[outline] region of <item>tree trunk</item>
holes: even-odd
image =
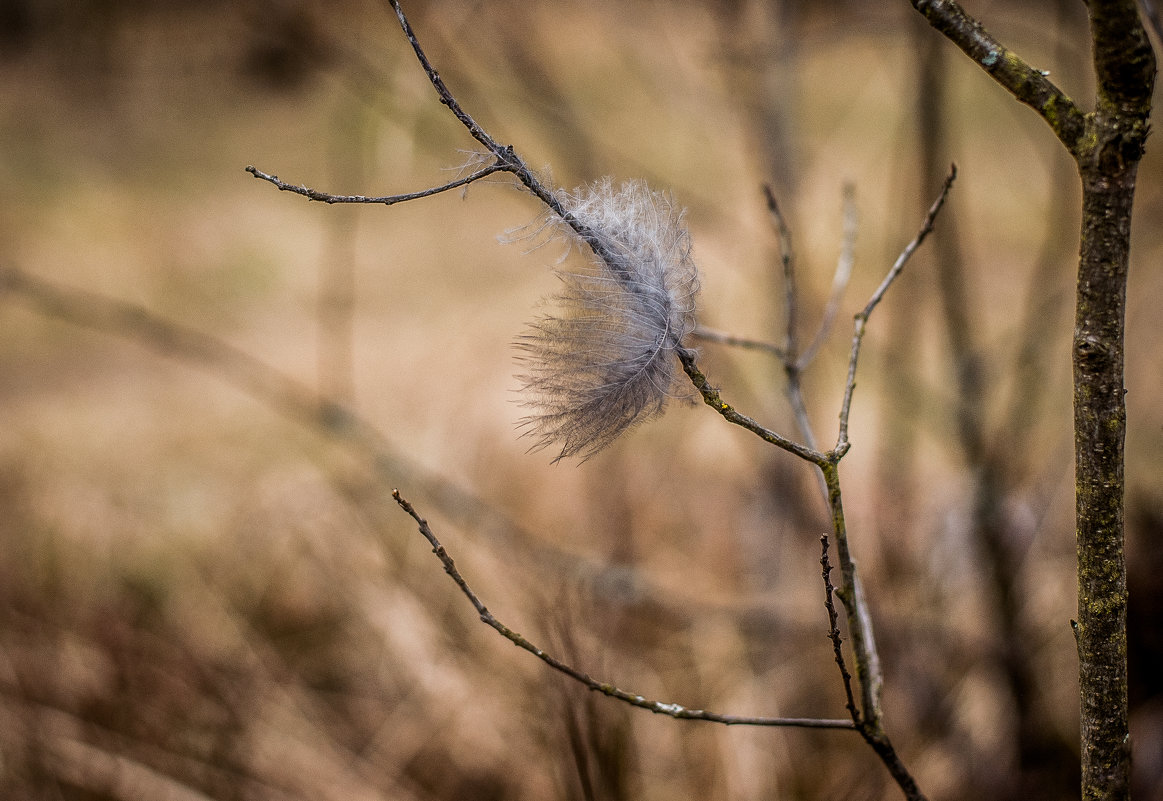
[[[1097,89],[1095,111],[1086,114],[1045,76],[993,37],[954,0],[910,0],[919,13],[1018,99],[1038,112],[1077,161],[1083,189],[1083,211],[1073,353],[1078,581],[1078,619],[1074,623],[1080,663],[1082,799],[1129,799],[1130,745],[1128,718],[1126,620],[1127,594],[1123,525],[1125,409],[1124,396],[1124,324],[1131,224],[1136,173],[1147,137],[1156,69],[1155,55],[1134,0],[1087,0]]]
[[[1083,170],[1084,204],[1073,354],[1076,480],[1076,526],[1079,591],[1076,631],[1080,664],[1082,783],[1084,799],[1129,799],[1129,763],[1126,618],[1127,590],[1123,546],[1124,444],[1126,417],[1124,398],[1124,313],[1135,168],[1132,164],[1113,175],[1102,169]]]
[[[1095,111],[1088,115],[1088,134],[1075,150],[1083,189],[1083,209],[1073,354],[1078,582],[1078,619],[1075,626],[1079,656],[1083,801],[1129,799],[1131,745],[1128,718],[1126,614],[1127,592],[1123,526],[1125,410],[1124,367],[1125,304],[1135,180],[1147,134],[1155,70],[1154,54],[1134,3],[1127,0],[1090,0],[1089,7],[1098,88]]]

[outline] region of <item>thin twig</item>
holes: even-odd
[[[480,126],[461,106],[431,63],[419,42],[398,0],[390,0],[403,31],[421,65],[438,95],[440,102],[450,110],[474,138],[495,156],[504,169],[511,172],[539,199],[555,213],[575,229],[582,238],[593,246],[597,239],[571,215],[566,212],[559,201],[539,180],[510,146],[502,146]],[[600,250],[596,250],[601,257],[607,256]]]
[[[390,0],[404,33],[412,47],[419,62],[440,96],[441,101],[461,122],[473,137],[491,152],[495,152],[503,148],[469,115],[463,109],[451,93],[421,47],[410,24],[397,0]]]
[[[794,364],[797,360],[798,349],[797,344],[797,314],[798,300],[795,276],[793,250],[790,229],[780,209],[771,186],[764,184],[763,189],[768,210],[776,227],[779,240],[780,258],[784,283],[785,319],[785,336],[783,349],[786,363]]]
[[[508,165],[496,162],[479,169],[471,174],[439,186],[411,193],[383,196],[345,195],[332,194],[300,185],[289,184],[281,180],[277,176],[266,173],[252,166],[247,166],[245,170],[255,177],[270,183],[281,191],[288,191],[305,197],[309,200],[323,202],[329,204],[375,204],[390,205],[431,196],[467,185],[494,173],[511,170]]]
[[[841,597],[845,602],[865,707],[863,722],[859,727],[850,721],[807,722],[803,719],[743,718],[722,715],[649,700],[599,681],[546,653],[496,620],[469,588],[425,522],[397,493],[397,501],[416,521],[449,573],[476,609],[483,622],[554,669],[592,689],[638,707],[677,718],[707,720],[726,724],[773,725],[804,725],[831,728],[856,728],[881,758],[909,797],[923,799],[879,723],[879,674],[867,608],[860,595],[855,566],[848,552],[839,490],[837,464],[848,450],[847,427],[855,374],[856,360],[867,319],[908,258],[928,232],[924,228],[856,319],[856,329],[841,415],[841,432],[836,448],[826,453],[795,442],[763,426],[726,403],[697,366],[694,351],[681,347],[677,353],[684,370],[707,404],[729,422],[745,428],[766,441],[821,468],[832,507],[844,584]],[[460,107],[424,53],[397,0],[390,0],[404,31],[441,101],[496,159],[497,168],[513,173],[523,185],[581,237],[617,276],[623,272],[619,262],[592,230],[564,209],[557,195],[546,188],[510,146],[501,146]],[[940,200],[929,216],[934,217],[952,180],[951,176]],[[785,351],[785,362],[794,371],[795,363]]]
[[[854,566],[848,552],[837,484],[835,498],[826,476],[836,477],[836,464],[849,448],[845,437],[832,452],[825,454],[780,435],[739,412],[723,400],[717,388],[713,387],[698,367],[693,350],[682,348],[677,352],[684,371],[706,403],[730,423],[743,427],[770,443],[820,467],[825,476],[825,485],[837,524],[838,549],[841,556],[850,626],[858,630],[854,635],[859,671],[866,703],[865,715],[878,719],[876,698],[880,680],[866,607],[859,596]],[[566,212],[553,194],[546,190],[511,147],[500,148],[458,105],[424,54],[397,0],[391,0],[406,34],[439,96],[476,139],[490,149],[500,162],[512,165],[511,169],[527,188],[573,229],[617,273],[617,263],[588,228]],[[877,726],[879,738],[874,746],[889,765],[883,749],[889,744]],[[579,677],[588,686],[602,691],[602,686]],[[844,408],[849,407],[851,391],[849,387]],[[854,382],[854,364],[848,379]],[[887,281],[878,294],[887,290]],[[847,424],[845,413],[844,432]]]
[[[745,349],[756,350],[768,353],[783,361],[787,353],[778,345],[767,341],[747,338],[699,325],[696,329],[691,332],[690,336],[709,342]]]
[[[495,157],[500,168],[511,173],[536,197],[549,209],[574,230],[609,267],[614,275],[625,275],[626,268],[616,256],[609,252],[604,241],[576,217],[565,209],[557,195],[546,187],[511,146],[502,145],[490,135],[462,108],[428,58],[413,30],[398,0],[389,0],[395,12],[404,33],[443,105],[447,107],[475,139]]]
[[[883,681],[870,612],[863,592],[849,544],[838,469],[839,455],[834,462],[820,467],[826,487],[841,576],[840,587],[834,591],[844,604],[847,624],[852,646],[856,675],[860,688],[863,728],[881,733],[881,692]]]
[[[854,389],[857,363],[866,325],[872,313],[913,254],[932,231],[937,217],[947,198],[957,174],[956,164],[952,164],[938,196],[931,206],[918,232],[899,255],[888,273],[862,310],[854,316],[854,330],[847,379],[839,417],[840,423],[836,450],[846,449],[848,442],[848,423]]]
[[[797,366],[802,371],[813,361],[816,354],[830,332],[838,312],[853,270],[855,259],[855,242],[858,229],[858,219],[854,195],[855,191],[852,184],[845,184],[842,194],[842,234],[840,251],[830,293],[817,331],[797,360]]]
[[[799,300],[795,271],[791,232],[770,186],[764,185],[763,190],[768,210],[775,226],[779,240],[781,270],[783,280],[785,319],[784,344],[782,362],[787,381],[785,392],[804,443],[813,450],[817,450],[816,441],[803,398],[797,333]],[[822,489],[826,497],[826,488],[821,484]]]
[[[806,461],[819,465],[827,464],[830,456],[791,440],[763,426],[753,419],[739,412],[732,406],[723,400],[718,389],[712,386],[698,367],[694,357],[694,352],[685,348],[679,351],[679,357],[685,372],[701,395],[705,403],[717,412],[727,421],[754,433],[762,439]]]
[[[817,443],[803,397],[801,377],[802,373],[797,338],[799,298],[794,265],[794,256],[790,228],[781,211],[773,191],[769,185],[763,186],[767,208],[778,233],[785,313],[785,328],[783,353],[781,360],[786,379],[785,394],[803,441],[812,451],[818,451]],[[826,504],[830,495],[823,471],[823,465],[818,462],[817,480],[823,498]]]
[[[829,621],[829,631],[828,636],[832,643],[836,662],[840,671],[846,697],[846,706],[854,722],[858,727],[862,722],[860,712],[856,705],[851,681],[852,677],[846,665],[843,654],[842,641],[838,625],[838,617],[833,598],[835,589],[830,580],[832,568],[829,558],[829,539],[826,534],[821,536],[821,564],[825,595],[825,604]]]
[[[841,498],[837,460],[821,468],[827,483],[831,503],[836,544],[842,579],[842,587],[834,590],[844,603],[849,633],[855,660],[856,677],[860,686],[862,713],[856,729],[878,756],[909,801],[924,801],[925,797],[910,772],[901,759],[883,726],[880,702],[882,675],[872,628],[871,615],[849,548]]]
[[[651,712],[685,720],[698,720],[729,725],[839,729],[857,729],[851,720],[802,718],[763,717],[729,715],[698,709],[691,709],[678,704],[650,700],[640,695],[623,690],[611,684],[598,681],[583,671],[556,658],[501,622],[494,616],[471,588],[456,567],[454,561],[432,530],[429,524],[395,488],[391,494],[401,508],[416,522],[420,532],[429,543],[447,573],[476,610],[481,620],[515,645],[532,654],[550,667],[582,684],[591,690]]]

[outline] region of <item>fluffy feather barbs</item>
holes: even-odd
[[[609,178],[588,187],[556,196],[565,215],[550,220],[555,235],[587,252],[583,268],[557,271],[563,287],[551,300],[552,310],[536,319],[517,343],[527,372],[520,376],[525,405],[535,410],[520,423],[536,441],[533,448],[560,447],[559,459],[572,456],[591,457],[629,428],[660,413],[673,392],[677,371],[677,352],[685,335],[693,328],[698,278],[681,209],[676,208],[668,196],[650,190],[643,181],[624,183],[617,191]]]

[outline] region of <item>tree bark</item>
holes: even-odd
[[[1136,171],[1146,142],[1156,59],[1132,0],[1090,0],[1089,7],[1097,84],[1096,110],[1090,116],[1089,135],[1075,153],[1083,188],[1083,214],[1077,287],[1073,358],[1076,477],[1076,526],[1079,592],[1077,628],[1081,713],[1082,799],[1129,799],[1131,748],[1128,719],[1126,615],[1127,595],[1123,516],[1126,414],[1124,380],[1125,304]]]
[[[1134,168],[1114,178],[1099,170],[1084,175],[1084,206],[1073,353],[1076,478],[1076,526],[1078,569],[1078,618],[1075,626],[1080,664],[1082,782],[1084,799],[1128,799],[1129,760],[1126,654],[1126,573],[1123,546],[1124,443],[1126,420],[1124,397],[1124,317],[1130,219],[1134,187]]]
[[[1073,357],[1078,579],[1078,619],[1074,623],[1079,659],[1083,799],[1129,800],[1131,746],[1128,721],[1126,622],[1127,594],[1123,523],[1125,410],[1124,369],[1125,301],[1136,172],[1147,137],[1156,67],[1155,56],[1134,0],[1088,0],[1096,85],[1095,110],[1085,114],[1041,73],[998,42],[952,0],[911,0],[924,17],[1018,99],[1039,113],[1076,160],[1083,190],[1083,213],[1077,285]]]

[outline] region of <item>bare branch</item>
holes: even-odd
[[[854,656],[856,675],[860,687],[863,718],[862,729],[882,734],[880,697],[883,680],[869,610],[858,578],[856,563],[852,556],[849,544],[838,469],[839,454],[832,463],[820,467],[826,488],[841,575],[841,586],[834,591],[844,603],[846,618]]]
[[[437,94],[441,103],[447,107],[475,139],[497,158],[499,164],[512,173],[542,202],[570,225],[588,242],[593,242],[593,235],[571,215],[565,212],[557,198],[546,188],[511,147],[501,145],[480,126],[461,106],[451,93],[422,48],[398,0],[390,0],[404,33]],[[607,254],[597,251],[604,259]]]
[[[718,389],[712,386],[696,364],[693,351],[684,348],[678,353],[685,372],[701,395],[705,403],[717,412],[727,421],[750,431],[766,441],[813,464],[822,465],[828,462],[828,455],[819,452],[814,449],[795,442],[763,426],[753,419],[739,412],[723,400]]]
[[[440,542],[427,522],[397,490],[392,490],[392,496],[400,506],[416,523],[420,532],[429,543],[447,573],[476,610],[481,620],[515,645],[532,654],[550,667],[582,684],[591,690],[651,712],[683,720],[698,720],[730,725],[840,729],[857,729],[851,720],[805,718],[760,717],[727,715],[699,709],[691,709],[678,704],[650,700],[607,683],[600,682],[579,669],[559,660],[501,622],[494,616],[471,588],[456,567],[454,561]]]
[[[497,162],[476,170],[471,174],[439,186],[411,193],[383,196],[337,195],[317,190],[301,185],[288,184],[276,176],[264,172],[252,166],[247,166],[245,170],[255,177],[270,183],[281,191],[288,191],[305,197],[309,200],[323,202],[329,204],[372,204],[393,205],[398,203],[427,197],[467,185],[497,172],[512,171],[508,165]]]
[[[841,249],[833,279],[832,288],[816,333],[797,361],[798,368],[802,371],[812,362],[819,348],[826,339],[836,318],[853,270],[855,258],[855,242],[858,229],[858,219],[854,196],[855,190],[851,184],[845,184],[842,196],[842,232]]]
[[[497,154],[504,149],[462,108],[451,93],[423,50],[410,24],[397,0],[390,0],[404,33],[412,47],[418,60],[438,94],[441,102],[456,116],[474,138],[491,152]]]
[[[863,717],[858,727],[863,737],[878,754],[909,799],[923,798],[913,778],[901,761],[881,723],[880,693],[883,682],[870,613],[849,547],[837,464],[849,447],[847,431],[858,358],[865,329],[870,316],[911,256],[929,234],[955,180],[957,168],[953,165],[937,198],[930,208],[918,233],[902,252],[866,305],[855,317],[852,349],[840,417],[840,428],[837,443],[826,463],[819,464],[827,492],[842,578],[840,589],[836,591],[844,603],[855,660],[856,675],[860,686]]]
[[[852,676],[848,670],[843,656],[842,641],[838,626],[838,617],[833,598],[834,588],[830,580],[831,566],[828,555],[829,547],[829,539],[826,534],[821,536],[821,549],[822,553],[820,561],[825,592],[825,604],[829,621],[829,631],[828,636],[832,643],[836,662],[840,671],[846,697],[846,706],[854,723],[860,726],[861,722],[861,715],[856,705],[851,682]]]
[[[1082,146],[1087,124],[1084,112],[1040,70],[1034,68],[998,41],[975,19],[966,13],[955,0],[911,0],[912,4],[930,24],[958,47],[1019,101],[1037,111],[1071,153],[1077,153]]]
[[[798,301],[794,267],[794,259],[790,229],[779,207],[773,191],[769,185],[764,185],[763,190],[767,206],[778,233],[782,271],[784,281],[785,321],[785,336],[783,350],[785,354],[785,365],[794,364],[797,360],[797,333]]]
[[[818,451],[802,395],[800,375],[810,362],[830,329],[838,310],[841,298],[851,275],[854,259],[854,246],[856,231],[856,216],[851,185],[845,187],[843,235],[841,252],[833,282],[832,290],[819,327],[808,349],[801,355],[796,352],[796,321],[798,304],[790,230],[771,188],[765,185],[763,189],[767,206],[777,230],[784,283],[785,314],[787,319],[784,348],[768,342],[745,338],[701,327],[692,332],[695,337],[708,341],[767,352],[779,359],[787,375],[787,396],[805,445],[800,452],[787,447],[786,440],[741,414],[738,419],[727,419],[752,431],[768,441],[820,466],[830,457]],[[692,375],[692,380],[702,393],[707,404],[723,413],[724,405],[718,396],[709,394],[696,376]],[[828,498],[827,486],[821,473],[821,489],[826,502]]]
[[[837,550],[842,576],[842,587],[834,591],[844,603],[860,689],[863,714],[856,726],[863,739],[877,754],[909,801],[924,801],[925,796],[900,758],[882,724],[880,697],[882,678],[872,627],[871,617],[848,545],[846,526],[841,500],[837,456],[833,462],[821,467],[829,492]]]
[[[773,343],[765,341],[738,336],[700,325],[695,330],[691,332],[691,336],[709,342],[746,349],[763,351],[771,354],[783,361],[786,355],[784,349]]]
[[[839,434],[836,447],[837,451],[846,450],[848,443],[848,424],[852,398],[855,386],[856,367],[863,338],[868,320],[874,310],[913,254],[932,231],[937,217],[947,198],[957,174],[956,164],[951,167],[938,196],[931,206],[918,232],[900,254],[879,287],[875,290],[865,307],[855,315],[854,331],[847,379],[840,414]]]
[[[802,438],[807,446],[813,450],[817,449],[816,442],[802,394],[801,373],[797,339],[799,299],[794,266],[794,257],[790,230],[770,186],[764,185],[764,194],[768,209],[778,232],[784,291],[785,321],[784,354],[782,361],[787,381],[785,391]],[[825,500],[827,496],[826,486],[820,483]]]

